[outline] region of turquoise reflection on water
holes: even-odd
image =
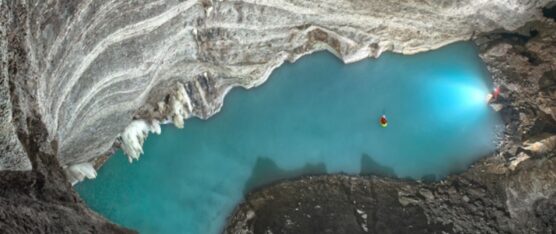
[[[301,58],[297,63],[284,65],[274,71],[268,82],[252,90],[234,89],[226,98],[221,112],[208,120],[190,119],[182,131],[166,125],[161,136],[150,135],[144,146],[145,153],[138,162],[129,165],[120,151],[101,168],[97,179],[81,183],[76,187],[86,202],[95,210],[117,223],[147,233],[217,233],[222,230],[226,218],[242,198],[245,192],[257,186],[283,178],[306,174],[343,172],[353,174],[369,172],[416,178],[433,175],[437,178],[463,169],[479,158],[495,150],[497,129],[501,128],[500,118],[486,105],[485,98],[491,87],[485,67],[477,55],[476,49],[470,43],[456,43],[432,52],[409,56],[386,53],[378,59],[369,59],[353,64],[345,65],[331,54],[323,52]],[[387,115],[389,122],[388,128],[381,128],[377,121],[383,113]]]

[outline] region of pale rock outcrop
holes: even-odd
[[[70,166],[65,170],[67,174],[68,180],[72,182],[72,184],[74,184],[81,181],[85,178],[92,179],[96,178],[97,174],[97,173],[92,163],[86,162],[85,163],[81,163],[72,165]]]
[[[184,120],[188,117],[192,110],[191,102],[187,93],[183,85],[179,81],[176,85],[176,89],[174,93],[170,97],[169,105],[171,109],[169,115],[176,127],[180,128],[184,128]],[[163,115],[165,114],[161,113]]]
[[[536,141],[528,141],[524,142],[524,149],[539,154],[547,153],[554,150],[556,147],[556,135],[551,135],[553,136],[547,136],[546,138]]]
[[[527,160],[531,157],[523,152],[519,153],[516,158],[511,161],[509,166],[508,167],[511,171],[515,170],[520,163],[525,161],[526,160]]]
[[[163,123],[173,123],[178,128],[184,128],[184,119],[188,118],[192,110],[192,105],[183,83],[177,82],[174,87],[172,92],[168,95],[168,99],[167,103],[163,101],[158,102],[156,108],[148,107],[148,115],[152,117],[153,119],[149,121],[141,120],[143,119],[134,120],[124,131],[119,137],[122,149],[128,157],[130,163],[134,160],[132,159],[138,160],[141,154],[143,153],[142,146],[149,133],[161,134],[160,121],[156,118],[163,119]]]
[[[159,122],[156,120],[151,121],[150,123],[144,120],[134,120],[124,131],[120,136],[121,142],[121,147],[128,157],[130,164],[134,159],[138,160],[140,156],[143,152],[142,147],[144,141],[147,137],[149,132],[160,134],[161,130]]]

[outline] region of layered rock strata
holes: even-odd
[[[181,127],[184,118],[195,117],[208,118],[220,109],[225,94],[233,87],[251,88],[264,82],[274,68],[286,61],[292,62],[301,56],[319,50],[329,50],[347,63],[370,57],[378,57],[384,50],[407,54],[434,49],[452,42],[468,39],[473,35],[501,28],[513,30],[532,20],[542,18],[540,8],[549,1],[488,0],[428,2],[424,1],[322,1],[314,2],[302,0],[276,1],[220,1],[198,0],[174,1],[152,1],[142,4],[125,1],[59,1],[5,1],[2,5],[3,16],[2,31],[6,36],[2,44],[5,48],[4,62],[13,66],[25,66],[25,70],[3,67],[3,99],[8,110],[19,109],[17,113],[6,112],[3,124],[7,137],[2,140],[2,168],[17,170],[29,170],[29,164],[13,133],[25,128],[24,120],[34,110],[40,114],[49,134],[47,143],[55,140],[59,143],[58,158],[61,164],[74,179],[95,175],[88,170],[102,156],[108,154],[114,145],[122,147],[131,158],[137,158],[144,133],[157,127],[131,123],[135,119],[142,119],[150,124],[170,120]]]

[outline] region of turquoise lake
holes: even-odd
[[[259,87],[249,90],[238,88],[232,90],[226,98],[222,111],[208,120],[188,119],[183,130],[169,125],[163,126],[162,135],[150,135],[144,146],[144,152],[139,161],[130,165],[122,153],[118,152],[100,170],[97,179],[83,182],[75,187],[91,208],[121,225],[146,233],[220,233],[228,217],[247,191],[280,179],[309,174],[333,173],[364,174],[373,173],[391,176],[434,179],[463,170],[473,162],[495,150],[503,124],[497,113],[486,104],[486,96],[492,88],[488,73],[474,46],[469,43],[456,43],[431,52],[408,56],[386,53],[379,58],[346,65],[329,53],[321,52],[303,57],[293,64],[285,64],[274,71],[268,81]],[[379,118],[383,113],[387,116],[389,123],[385,129],[379,125]]]

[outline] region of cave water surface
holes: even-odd
[[[274,71],[268,81],[261,86],[251,90],[233,89],[226,98],[221,112],[207,120],[193,119],[186,121],[185,128],[180,130],[168,125],[163,127],[162,135],[150,135],[144,146],[144,155],[130,166],[125,156],[119,151],[99,171],[98,178],[78,184],[76,188],[88,205],[114,222],[144,233],[215,233],[222,231],[227,217],[248,191],[261,185],[300,175],[327,173],[373,173],[399,177],[424,178],[438,178],[464,169],[481,157],[487,155],[496,149],[497,136],[502,128],[500,117],[486,104],[485,98],[492,86],[485,66],[478,56],[478,50],[470,43],[456,43],[434,51],[407,56],[385,52],[379,59],[370,59],[346,65],[329,53],[321,52],[303,58],[292,64],[285,64]],[[385,129],[378,124],[381,114],[388,116],[389,124]]]

